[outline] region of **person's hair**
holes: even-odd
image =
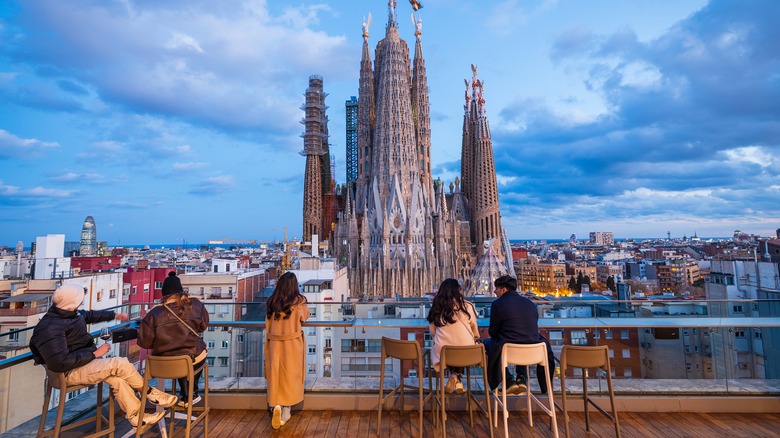
[[[470,320],[471,316],[467,310],[464,298],[462,294],[460,285],[456,279],[449,278],[443,281],[440,286],[433,300],[432,305],[426,320],[437,327],[441,327],[455,322],[455,312],[460,311],[464,311]]]
[[[192,306],[192,302],[186,291],[172,293],[161,298],[161,303],[166,304],[172,303],[176,305],[180,310],[179,314],[182,315],[186,313]]]
[[[279,279],[272,294],[268,299],[266,305],[266,318],[276,320],[289,318],[291,314],[293,305],[306,301],[305,297],[300,293],[296,276],[291,272],[285,272]]]
[[[508,290],[517,290],[517,280],[509,275],[504,275],[495,279],[494,284],[496,288],[500,287],[504,287]]]

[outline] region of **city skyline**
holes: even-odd
[[[0,205],[3,209],[0,246],[49,234],[65,234],[68,241],[76,241],[85,216],[93,216],[99,229],[98,240],[126,244],[201,242],[211,239],[266,240],[300,236],[304,159],[299,157],[303,95],[310,74],[322,75],[329,108],[331,151],[336,158],[336,182],[346,180],[344,102],[357,94],[362,22],[369,12],[374,16],[370,44],[381,40],[386,14],[386,1],[288,2],[274,0],[251,2],[57,2],[43,1],[8,2],[0,6]],[[730,236],[735,229],[770,237],[780,225],[780,163],[776,157],[780,127],[780,54],[775,47],[779,32],[772,22],[780,7],[772,1],[640,3],[551,1],[459,2],[427,0],[420,12],[430,90],[432,175],[448,183],[459,173],[464,73],[474,63],[485,77],[503,223],[511,240],[585,238],[590,231],[614,231],[615,237]],[[400,35],[412,41],[411,7],[398,1]]]

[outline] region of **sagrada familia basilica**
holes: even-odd
[[[471,81],[467,79],[462,134],[461,178],[447,185],[432,178],[430,157],[431,135],[427,77],[422,47],[422,20],[413,16],[415,43],[413,59],[405,41],[400,37],[395,2],[388,4],[388,18],[384,38],[377,43],[373,63],[369,45],[370,16],[363,24],[363,40],[357,111],[357,181],[336,189],[330,175],[326,108],[322,77],[312,76],[306,92],[304,146],[302,153],[306,158],[303,219],[304,241],[310,240],[314,234],[329,242],[331,254],[347,269],[352,297],[368,299],[421,296],[435,291],[442,279],[459,278],[470,296],[492,294],[492,287],[477,278],[486,269],[491,272],[488,278],[502,272],[513,274],[511,252],[501,222],[491,135],[485,110],[484,87],[473,64]]]

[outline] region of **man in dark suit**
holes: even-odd
[[[501,370],[501,350],[505,343],[529,344],[543,342],[547,345],[550,372],[552,377],[555,368],[554,355],[548,341],[539,333],[537,306],[530,300],[522,296],[516,291],[517,280],[505,274],[494,281],[496,300],[492,303],[489,330],[490,338],[485,341],[488,360],[488,380],[491,390],[497,388],[501,382],[501,372],[507,373],[507,394],[521,394],[527,390],[526,384],[527,379],[525,366],[516,366],[517,379],[511,379],[508,370]],[[547,394],[547,387],[542,366],[537,366],[537,376],[542,394]]]

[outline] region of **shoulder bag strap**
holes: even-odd
[[[194,334],[199,337],[201,336],[188,324],[184,321],[174,312],[165,304],[163,304],[163,307],[181,322]]]

